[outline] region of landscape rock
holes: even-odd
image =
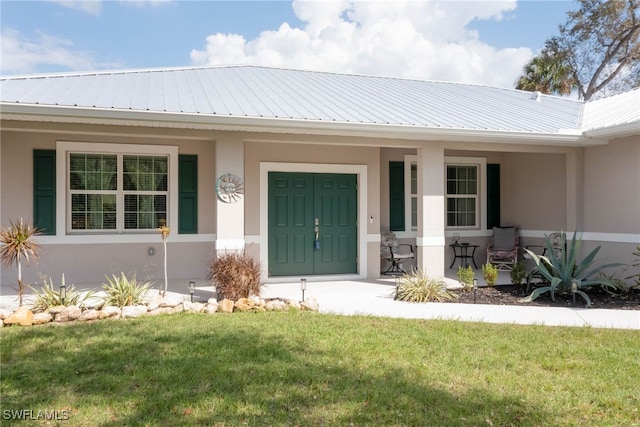
[[[239,311],[250,311],[254,309],[255,305],[253,301],[247,298],[240,298],[234,303],[234,307]]]
[[[219,312],[228,313],[232,313],[234,308],[234,301],[228,299],[224,299],[218,302],[218,310]]]
[[[78,306],[69,306],[54,316],[55,322],[66,322],[76,320],[81,316],[82,312],[81,308]]]
[[[50,313],[44,312],[40,313],[37,313],[33,315],[33,325],[37,325],[49,323],[49,322],[53,321],[53,317]]]
[[[0,328],[4,327],[4,320],[2,319],[0,319]]]
[[[285,311],[287,307],[287,306],[286,302],[279,299],[274,299],[266,302],[265,306],[266,310],[271,311]]]
[[[318,311],[319,309],[319,304],[316,298],[310,298],[300,303],[301,308],[304,310],[314,311]]]
[[[183,304],[184,311],[199,313],[204,311],[205,304],[200,302],[192,302],[185,300]]]
[[[291,299],[288,299],[287,301],[286,299],[286,303],[289,307],[290,308],[298,310],[301,310],[301,306],[299,301]]]
[[[218,304],[216,300],[215,304],[209,303],[206,304],[205,308],[205,312],[209,314],[212,314],[217,312],[218,310]]]
[[[163,296],[165,297],[160,297],[158,304],[159,307],[175,307],[182,304],[183,302],[183,298],[175,296],[167,295]]]
[[[0,320],[4,320],[4,319],[12,314],[12,310],[4,309],[0,309]]]
[[[121,315],[122,318],[136,318],[147,313],[147,306],[145,305],[137,305],[135,306],[125,306],[122,308]]]
[[[33,323],[33,313],[27,307],[21,306],[16,309],[13,313],[4,319],[4,324],[9,325],[18,324],[22,326],[31,326]]]
[[[104,319],[102,318],[116,317],[120,315],[121,311],[119,307],[113,306],[103,306],[99,314],[99,318]]]
[[[93,309],[89,309],[82,312],[81,316],[78,319],[78,321],[86,321],[95,320],[99,318],[101,313],[97,310]]]
[[[46,310],[47,312],[54,316],[64,311],[67,307],[63,305],[57,305],[59,306],[54,306],[50,307]]]

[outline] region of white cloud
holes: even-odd
[[[64,7],[88,13],[96,16],[100,15],[102,8],[102,1],[98,0],[81,0],[77,1],[65,0],[51,0],[52,2]]]
[[[524,64],[533,54],[527,47],[498,49],[480,41],[477,33],[466,27],[475,19],[502,19],[504,13],[511,11],[516,7],[515,1],[449,1],[441,2],[419,1],[296,1],[292,3],[295,14],[304,24],[301,28],[293,28],[285,22],[276,30],[264,31],[254,40],[246,40],[240,35],[218,33],[207,37],[204,49],[191,51],[191,60],[195,65],[248,64],[326,71],[475,83],[512,87]]]
[[[0,50],[2,54],[0,66],[1,73],[29,73],[38,71],[39,66],[44,65],[58,67],[62,69],[86,70],[97,69],[99,65],[106,66],[114,64],[98,64],[90,53],[77,50],[71,41],[59,38],[39,32],[34,39],[27,39],[19,32],[10,28],[4,28],[0,37]]]

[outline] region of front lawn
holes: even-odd
[[[284,313],[184,314],[25,328],[15,327],[1,329],[1,424],[17,413],[32,419],[53,411],[60,419],[51,423],[73,426],[276,425],[378,426],[385,425],[472,426],[476,425],[565,426],[640,425],[638,331],[483,324],[457,322],[333,316],[306,312]],[[44,421],[29,420],[19,425],[45,425]]]

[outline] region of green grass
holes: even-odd
[[[14,327],[1,329],[1,417],[7,410],[68,411],[70,418],[59,425],[82,426],[264,425],[453,426],[507,425],[528,426],[640,426],[638,331],[503,325],[361,317],[344,317],[301,312],[219,315],[188,314],[26,328]],[[19,425],[42,425],[34,420]]]

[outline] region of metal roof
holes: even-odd
[[[276,119],[286,126],[286,122],[386,125],[424,129],[491,131],[500,131],[545,134],[580,134],[585,102],[517,90],[477,85],[304,71],[253,66],[214,66],[201,67],[60,74],[0,78],[0,100],[3,106],[64,107],[83,110],[93,110],[98,115],[107,111],[130,111],[187,115],[194,122],[211,123],[222,117]],[[599,127],[601,122],[585,117],[584,121]],[[592,110],[594,118],[601,108],[594,101]],[[640,116],[635,110],[635,119]]]

